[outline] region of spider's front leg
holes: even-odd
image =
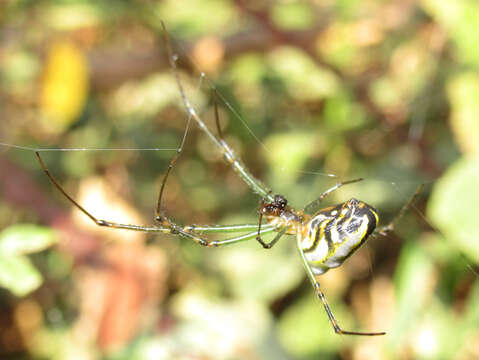
[[[261,201],[261,203],[259,211],[259,218],[258,229],[256,239],[263,247],[263,248],[268,249],[272,247],[273,246],[263,241],[260,235],[261,231],[262,222],[263,218],[263,215],[265,211],[265,201],[264,197]]]
[[[282,218],[285,214],[289,214],[286,216],[296,216],[287,207],[287,200],[281,195],[275,195],[272,202],[267,203],[265,198],[262,199],[259,211],[259,219],[258,230],[257,234],[256,239],[265,249],[269,249],[273,247],[278,241],[289,229],[289,225]],[[282,228],[279,232],[271,242],[267,243],[260,236],[262,224],[263,216],[265,215],[276,218],[278,220],[277,224],[269,224],[276,228]]]

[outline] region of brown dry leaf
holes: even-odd
[[[110,349],[122,347],[127,343],[141,330],[154,327],[158,317],[159,305],[167,289],[168,263],[166,254],[159,248],[153,248],[145,247],[141,244],[122,243],[107,247],[105,254],[100,254],[104,261],[103,266],[85,267],[80,271],[77,282],[78,286],[80,315],[74,327],[75,341],[79,343],[97,342],[103,349]]]

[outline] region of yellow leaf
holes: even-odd
[[[63,131],[75,121],[83,110],[87,98],[89,85],[89,76],[88,63],[85,54],[73,43],[69,41],[61,41],[53,44],[49,48],[45,64],[44,75],[40,96],[40,104],[41,110],[44,116],[44,126],[50,131],[58,133]]]

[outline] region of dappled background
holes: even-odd
[[[479,233],[476,220],[479,197],[479,2],[472,0],[250,1],[246,0],[118,1],[7,1],[0,4],[0,357],[8,359],[475,359],[479,358]],[[255,240],[225,248],[207,249],[177,237],[99,228],[77,210],[47,181],[31,149],[89,148],[101,151],[50,151],[41,153],[51,171],[79,203],[99,218],[135,224],[152,224],[159,186],[188,122],[168,62],[159,19],[164,20],[178,55],[181,79],[191,102],[215,133],[212,87],[218,88],[221,127],[225,138],[256,176],[299,209],[337,181],[363,177],[364,181],[343,187],[327,199],[328,205],[356,197],[378,208],[383,225],[392,220],[422,182],[427,186],[391,235],[373,238],[342,266],[320,277],[322,287],[342,328],[360,331],[387,331],[387,336],[370,338],[336,336],[305,275],[292,237],[285,237],[271,250],[263,250]],[[182,154],[172,172],[165,191],[163,208],[179,224],[257,223],[260,200],[223,161],[220,153],[198,127],[191,123]]]

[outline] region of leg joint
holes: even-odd
[[[98,226],[111,227],[111,223],[104,220],[99,219],[95,219],[95,222]]]

